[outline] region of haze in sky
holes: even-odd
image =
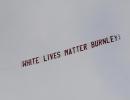
[[[130,27],[129,29],[130,23],[130,1],[128,0],[60,0],[0,0],[0,100],[130,100],[130,56]],[[45,55],[59,50],[61,51],[68,48],[81,44],[106,37],[114,34],[120,34],[121,40],[113,43],[102,46],[83,52],[77,54],[64,57],[44,63],[42,63],[24,68],[21,68],[21,62],[24,60],[39,56]]]

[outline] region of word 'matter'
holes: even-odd
[[[51,60],[58,59],[63,56],[67,56],[81,52],[89,50],[87,49],[89,48],[93,48],[103,45],[118,41],[121,39],[119,34],[115,35],[113,35],[100,39],[86,43],[79,45],[66,49],[62,50],[64,51],[59,51],[51,53],[44,55],[41,57],[36,57],[22,61],[22,67],[26,67],[31,65],[38,64],[42,62],[46,62]]]

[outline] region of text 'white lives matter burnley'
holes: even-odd
[[[26,67],[37,64],[42,63],[49,62],[47,61],[58,59],[64,56],[67,56],[82,52],[86,51],[90,48],[94,48],[108,44],[118,41],[121,39],[120,34],[114,34],[116,35],[111,35],[104,38],[99,39],[86,43],[81,44],[67,49],[61,50],[54,52],[46,54],[46,55],[34,57],[29,59],[25,60],[22,61],[22,67]]]

